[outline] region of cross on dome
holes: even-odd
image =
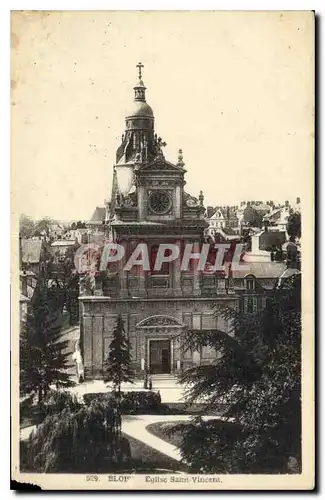
[[[142,62],[140,62],[135,66],[137,67],[139,71],[139,76],[138,74],[139,80],[141,80],[142,76],[142,68],[144,68],[144,64],[143,66]]]

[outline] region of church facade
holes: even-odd
[[[142,79],[142,65],[138,64],[139,74],[134,90],[134,101],[125,120],[125,130],[116,153],[116,160],[113,170],[111,201],[107,204],[105,221],[102,225],[104,237],[124,247],[124,258],[110,267],[109,272],[102,271],[96,275],[94,288],[81,287],[80,298],[80,316],[81,340],[86,378],[101,378],[103,373],[103,363],[107,355],[118,315],[121,314],[130,343],[133,368],[140,377],[148,367],[152,373],[176,374],[194,364],[211,362],[217,355],[206,347],[199,352],[183,352],[181,339],[187,329],[207,329],[218,328],[227,332],[230,326],[220,317],[216,317],[215,311],[218,305],[227,305],[232,308],[238,306],[238,294],[227,278],[201,273],[193,261],[185,270],[181,269],[180,257],[170,262],[164,262],[159,270],[155,270],[154,264],[160,244],[172,244],[178,246],[181,256],[186,245],[191,244],[193,253],[199,252],[207,225],[202,191],[196,198],[185,190],[186,171],[181,149],[175,163],[168,161],[162,152],[165,144],[155,132],[154,113],[146,101],[146,89]],[[150,270],[136,265],[125,271],[125,264],[139,242],[145,244],[148,249]]]

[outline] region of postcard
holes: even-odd
[[[314,153],[315,15],[309,11],[11,11],[11,69],[12,343],[12,479],[19,488],[29,485],[45,490],[312,490],[315,484],[314,437],[314,252]]]

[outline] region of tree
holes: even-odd
[[[40,405],[44,396],[53,384],[58,388],[66,388],[74,385],[67,370],[73,366],[69,364],[69,341],[63,339],[62,325],[64,320],[60,303],[54,308],[53,303],[48,295],[47,290],[35,290],[32,304],[29,307],[25,324],[22,326],[20,334],[20,388],[21,396],[36,394]]]
[[[264,473],[288,472],[288,463],[293,457],[300,465],[301,445],[301,403],[300,399],[301,363],[301,322],[300,299],[300,276],[296,275],[284,281],[280,289],[274,290],[274,295],[268,299],[266,308],[262,311],[250,314],[227,308],[221,309],[216,312],[233,324],[230,334],[218,330],[204,331],[189,331],[184,348],[201,349],[204,345],[213,348],[222,355],[213,365],[202,365],[188,369],[180,378],[182,383],[187,384],[187,403],[199,402],[203,403],[203,414],[212,414],[222,408],[225,417],[239,426],[240,430],[232,439],[224,439],[224,432],[219,433],[219,439],[197,441],[198,426],[194,426],[185,436],[181,447],[183,456],[189,464],[195,463],[196,471],[204,470],[205,472]],[[206,425],[218,425],[211,423],[200,423],[201,432]],[[198,458],[198,442],[201,452]]]
[[[113,338],[109,347],[110,350],[107,358],[104,364],[104,382],[113,382],[114,392],[120,395],[122,382],[133,382],[134,374],[131,368],[131,358],[130,351],[131,347],[128,339],[125,333],[123,318],[119,314],[113,334]]]
[[[35,223],[32,218],[23,214],[20,217],[20,227],[19,229],[20,237],[25,238],[30,238],[34,235],[35,227]]]
[[[57,472],[66,473],[71,472],[78,473],[103,473],[109,470],[116,470],[123,459],[123,452],[125,448],[125,439],[119,440],[118,435],[118,419],[114,400],[102,402],[94,400],[90,405],[78,404],[74,401],[67,400],[64,408],[57,412],[51,412],[31,435],[27,447],[27,468],[33,471],[43,473],[52,473]]]
[[[55,221],[53,220],[49,217],[46,217],[36,222],[35,230],[36,230],[40,233],[41,233],[45,232],[48,237],[50,234],[51,227],[52,225]]]
[[[289,216],[287,224],[287,232],[290,237],[300,238],[301,236],[301,216],[300,212],[294,212],[289,215]]]

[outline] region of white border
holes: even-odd
[[[210,1],[202,0],[200,2],[175,0],[153,2],[148,0],[137,2],[130,0],[107,1],[101,0],[90,1],[80,0],[76,3],[70,0],[52,2],[36,1],[25,2],[21,1],[8,2],[3,0],[0,7],[0,24],[2,75],[0,82],[1,94],[3,102],[1,117],[4,158],[1,174],[1,206],[6,208],[2,212],[2,231],[5,241],[0,250],[3,265],[1,293],[2,319],[2,352],[9,352],[10,327],[9,312],[10,293],[8,285],[9,281],[10,251],[8,244],[10,236],[10,225],[9,221],[10,205],[9,184],[10,150],[9,79],[10,67],[9,44],[9,22],[10,10],[310,10],[315,10],[317,15],[321,17],[324,12],[324,1],[318,0],[312,2],[304,0],[297,1],[279,0],[248,1],[244,3],[239,0]],[[2,400],[9,401],[9,357],[5,356],[5,362],[1,363]],[[321,219],[318,229],[322,229],[318,244],[324,246],[325,223],[324,210],[324,176],[319,175],[321,187],[318,193],[320,200]],[[5,498],[9,495],[14,494],[8,491],[9,484],[8,467],[2,467],[1,486],[1,498]],[[319,32],[318,62],[319,68],[318,80],[323,82],[322,71],[324,60],[323,38]],[[2,465],[8,464],[10,432],[2,432],[2,436],[6,441],[7,447],[2,440]],[[323,132],[320,128],[317,135],[319,156],[318,157],[320,174],[324,167],[321,163],[320,145],[324,139]],[[9,412],[1,412],[2,430],[9,429]],[[317,109],[318,114],[319,126],[323,115],[323,105],[318,95]],[[322,266],[316,276],[324,278],[324,270]],[[319,360],[323,354],[324,345],[319,339],[318,347],[322,348]],[[319,472],[319,479],[324,476],[323,461],[322,468]],[[321,322],[319,326],[319,338],[323,331]],[[322,18],[317,27],[321,29],[324,22]],[[317,92],[322,92],[320,83]],[[319,307],[319,311],[324,311],[325,307]],[[277,494],[278,499],[285,494]],[[171,497],[170,493],[166,492],[166,496]],[[321,306],[323,305],[323,297],[321,297]],[[109,493],[114,496],[119,493]],[[219,490],[218,494],[223,495]]]

